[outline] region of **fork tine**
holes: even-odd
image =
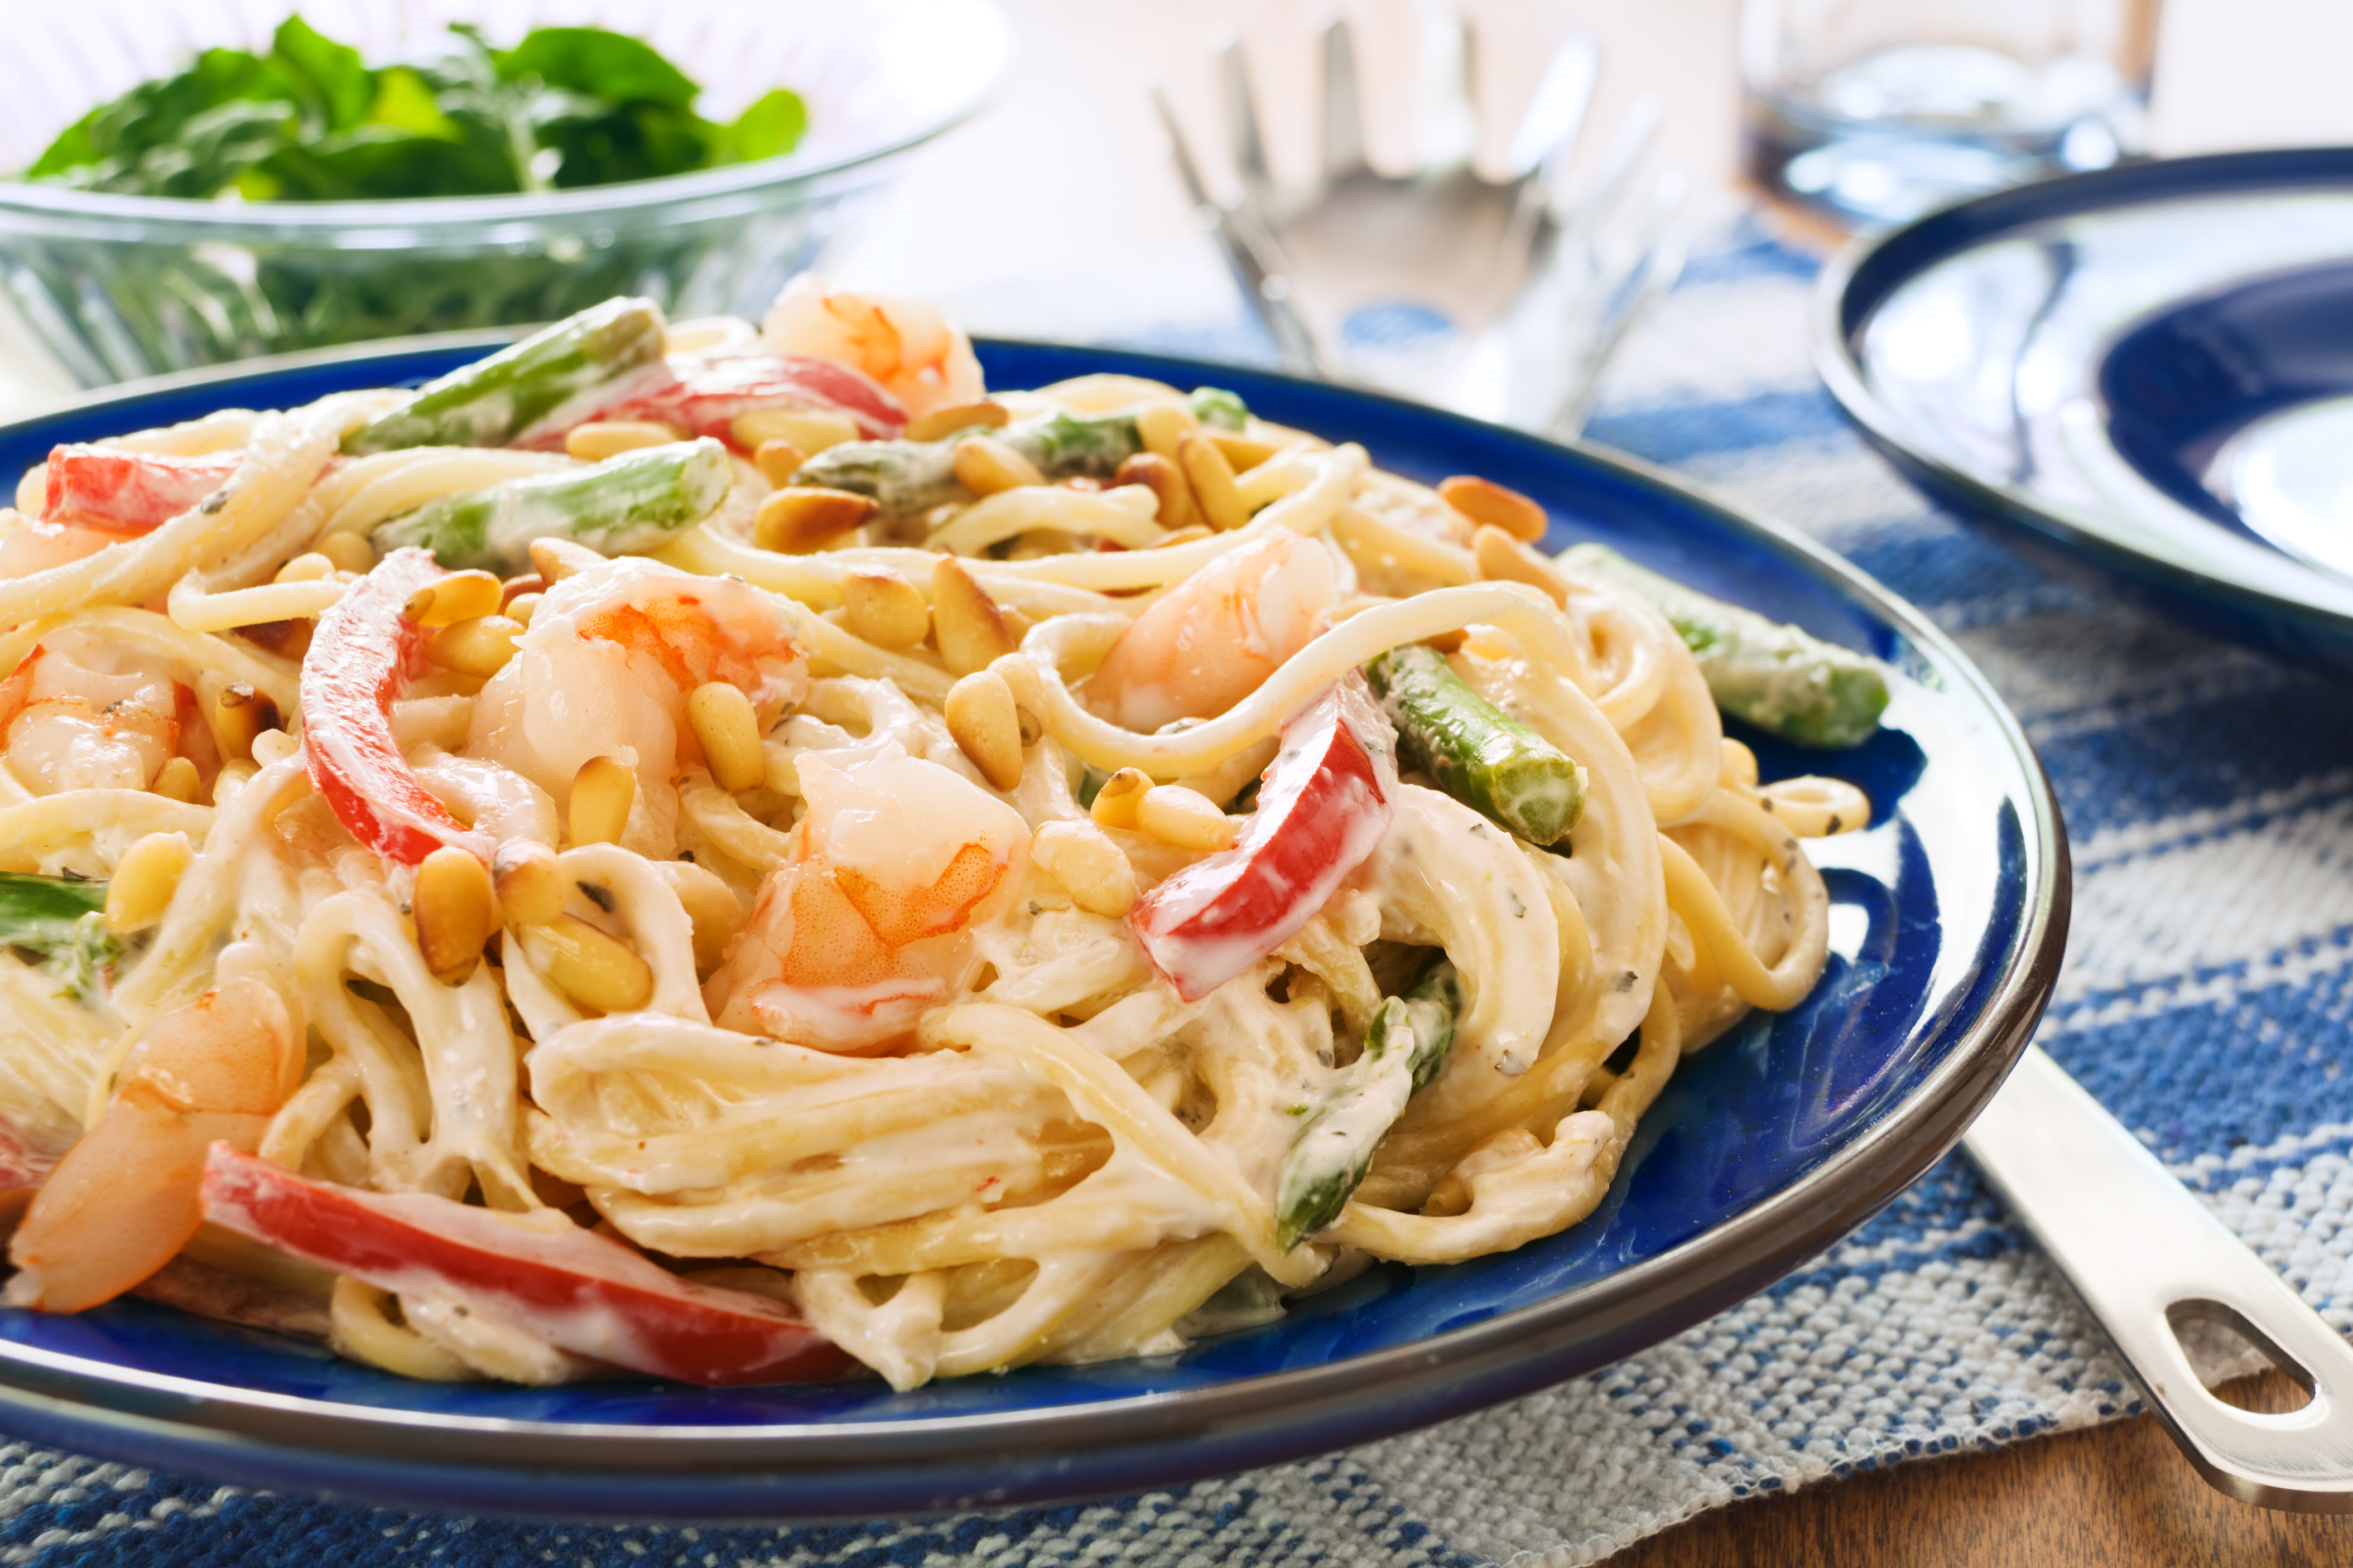
[[[1600,59],[1599,46],[1590,36],[1576,36],[1564,41],[1553,57],[1514,134],[1507,156],[1507,174],[1513,179],[1525,178],[1556,157],[1564,160],[1577,140],[1584,126],[1598,79]]]
[[[1320,379],[1330,379],[1329,369],[1313,336],[1291,301],[1289,263],[1252,203],[1244,198],[1225,205],[1211,196],[1162,81],[1148,81],[1146,89],[1170,142],[1171,156],[1193,207],[1196,220],[1215,240],[1241,295],[1265,327],[1286,370]]]
[[[1147,92],[1170,142],[1171,157],[1191,204],[1206,227],[1214,227],[1219,208],[1206,186],[1199,168],[1162,81],[1155,79],[1146,83]]]
[[[1582,199],[1564,209],[1556,201],[1555,210],[1564,227],[1566,243],[1580,243],[1605,223],[1623,198],[1657,135],[1664,118],[1663,101],[1655,95],[1645,95],[1633,105],[1604,154],[1601,165]]]
[[[1548,189],[1571,160],[1586,129],[1600,67],[1600,47],[1591,37],[1577,36],[1565,40],[1556,51],[1514,134],[1507,155],[1506,176],[1518,186],[1504,244],[1503,254],[1525,265],[1541,262],[1536,252],[1548,207]]]
[[[1603,373],[1641,318],[1673,289],[1686,262],[1685,247],[1667,232],[1687,193],[1689,184],[1679,171],[1670,170],[1657,180],[1641,212],[1623,224],[1630,237],[1622,263],[1612,266],[1603,258],[1606,271],[1599,283],[1600,309],[1590,337],[1574,373],[1570,390],[1552,421],[1549,433],[1556,439],[1571,440],[1580,433],[1595,404]]]
[[[1271,177],[1245,52],[1238,33],[1224,29],[1213,43],[1222,88],[1224,109],[1235,162],[1245,185],[1254,192],[1267,184]]]
[[[1335,17],[1325,27],[1322,40],[1323,93],[1321,132],[1321,174],[1327,182],[1356,172],[1366,165],[1356,57],[1351,27],[1345,16]]]
[[[1425,173],[1451,169],[1474,161],[1480,140],[1477,90],[1476,38],[1471,18],[1456,10],[1423,18],[1419,31],[1427,51],[1426,64],[1416,83],[1413,142],[1417,169]]]

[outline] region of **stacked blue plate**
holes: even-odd
[[[2094,575],[2193,624],[2318,667],[2353,673],[2353,149],[2304,149],[2182,159],[2059,179],[1967,202],[1856,245],[1823,273],[1816,319],[1816,361],[1832,392],[1873,439],[1929,488],[2063,569]]]

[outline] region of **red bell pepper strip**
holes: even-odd
[[[411,547],[393,551],[320,617],[301,675],[301,702],[308,767],[314,786],[356,840],[389,858],[413,866],[444,845],[462,847],[487,859],[491,847],[482,837],[467,829],[417,781],[391,734],[390,706],[404,684],[423,669],[426,631],[406,617],[404,608],[417,593],[446,574],[426,550]]]
[[[701,1286],[670,1273],[619,1242],[572,1226],[538,1223],[425,1194],[381,1194],[316,1182],[223,1142],[211,1149],[201,1191],[206,1220],[385,1290],[429,1296],[459,1296],[479,1311],[538,1335],[564,1351],[650,1374],[708,1385],[806,1381],[839,1376],[853,1365],[850,1358],[776,1300],[746,1292]]]
[[[73,522],[98,531],[130,535],[142,534],[189,510],[228,482],[242,460],[235,454],[185,457],[138,453],[95,445],[56,445],[47,460],[43,521]]]
[[[681,374],[673,383],[600,410],[595,419],[660,420],[683,427],[692,436],[706,436],[733,443],[731,425],[741,414],[769,407],[838,413],[851,418],[869,439],[895,438],[903,430],[907,416],[895,397],[859,370],[817,358],[754,353],[681,363]]]
[[[1189,1003],[1243,973],[1298,931],[1379,842],[1389,823],[1397,780],[1394,732],[1358,674],[1352,671],[1285,725],[1278,755],[1263,774],[1259,802],[1235,846],[1182,869],[1148,893],[1129,915],[1129,923],[1155,966]]]

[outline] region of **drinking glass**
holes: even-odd
[[[1741,52],[1750,170],[1763,184],[1848,225],[1903,221],[1955,198],[2065,172],[2105,167],[2143,153],[2158,0],[1744,0]]]

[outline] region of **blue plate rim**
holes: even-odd
[[[1067,1500],[1188,1480],[1356,1446],[1532,1392],[1663,1341],[1784,1277],[1877,1212],[1952,1148],[2023,1053],[2058,978],[2072,896],[2068,847],[2051,784],[2016,719],[1960,648],[1909,603],[1788,525],[1732,507],[1655,465],[1590,443],[1561,444],[1373,392],[1301,382],[1471,436],[1577,461],[1701,513],[1823,580],[1927,654],[1946,684],[1964,686],[2006,745],[2022,781],[2022,911],[1980,1008],[1920,1085],[1852,1142],[1781,1190],[1664,1253],[1540,1302],[1404,1346],[1206,1387],[1030,1410],[934,1417],[716,1426],[536,1422],[371,1408],[130,1372],[105,1363],[0,1340],[0,1415],[42,1436],[234,1477],[285,1474],[290,1466],[325,1477],[314,1489],[349,1493],[353,1484],[338,1460],[368,1465],[367,1496],[433,1506],[465,1467],[550,1483],[575,1515],[599,1477],[670,1478],[708,1500],[697,1517],[809,1520]],[[0,438],[165,393],[258,383],[291,371],[512,341],[515,331],[477,330],[307,352],[126,383],[0,426]],[[983,339],[977,344],[1094,356],[1163,379],[1294,381],[1270,372],[1097,345]],[[534,1512],[526,1496],[497,1502],[501,1512]],[[842,1488],[831,1507],[811,1497],[810,1486]]]
[[[1913,444],[1903,422],[1869,384],[1856,343],[1874,313],[1905,283],[1933,265],[2029,224],[2171,198],[2237,194],[2255,189],[2353,189],[2353,147],[2306,147],[2209,154],[2127,164],[2053,178],[1950,204],[1906,223],[1860,234],[1824,264],[1814,286],[1808,334],[1814,366],[1831,395],[1873,444],[1915,479],[2059,550],[2179,600],[2213,602],[2247,619],[2289,623],[2328,639],[2353,637],[2353,613],[2181,566],[2148,554],[2094,527],[2102,515],[2092,508],[2067,512],[2038,502],[2030,490],[1989,482]],[[2279,560],[2340,601],[2343,584],[2283,552]]]

